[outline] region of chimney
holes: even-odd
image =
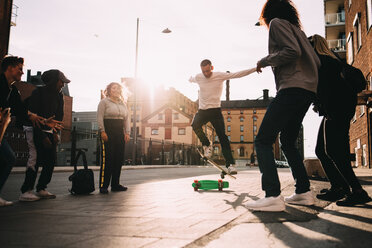
[[[263,100],[268,100],[269,98],[269,90],[267,89],[263,89]]]
[[[226,80],[226,101],[229,101],[230,99],[230,80]],[[227,73],[230,73],[230,71],[227,71]]]
[[[31,82],[31,71],[29,68],[27,71],[27,78],[26,82],[29,83]]]

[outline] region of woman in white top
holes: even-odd
[[[119,83],[115,83],[108,84],[104,93],[106,97],[99,102],[97,113],[97,117],[98,125],[101,137],[101,146],[102,156],[99,181],[100,193],[107,194],[108,192],[108,187],[111,180],[111,191],[126,191],[127,187],[120,185],[120,174],[124,156],[125,142],[128,142],[130,138],[130,122],[129,112],[124,101],[123,92],[123,88]]]

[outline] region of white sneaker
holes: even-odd
[[[309,206],[314,204],[315,200],[313,193],[310,191],[304,193],[298,194],[295,193],[288,197],[285,197],[285,202],[290,204],[301,205]]]
[[[36,196],[31,190],[29,191],[28,191],[20,195],[19,200],[20,201],[29,202],[36,201],[40,200],[40,197]]]
[[[0,197],[0,207],[9,206],[13,205],[13,202],[9,201],[7,201],[3,199]]]
[[[283,196],[280,195],[276,197],[267,197],[260,199],[256,201],[249,201],[246,205],[246,206],[249,210],[256,211],[261,211],[278,212],[285,211],[285,205],[284,201]]]
[[[37,192],[37,196],[43,199],[52,199],[56,198],[56,195],[55,195],[51,193],[46,190],[41,190]]]
[[[228,173],[231,175],[236,175],[237,174],[237,170],[235,166],[231,165],[227,168]]]
[[[210,158],[212,155],[212,147],[211,145],[209,146],[203,146],[204,156],[208,158]]]

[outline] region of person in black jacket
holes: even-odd
[[[24,58],[13,56],[5,56],[1,63],[0,86],[0,108],[4,110],[9,108],[12,117],[15,117],[17,124],[20,124],[26,120],[31,121],[35,125],[39,125],[44,119],[28,111],[21,100],[20,94],[14,83],[20,81],[23,74],[23,68]],[[0,192],[4,185],[11,171],[16,159],[13,151],[5,138],[0,143]],[[6,201],[0,197],[0,207],[5,206],[12,205],[12,202]]]
[[[51,199],[57,197],[46,190],[48,184],[51,180],[56,160],[56,150],[59,139],[58,130],[63,127],[59,124],[63,119],[64,112],[63,110],[64,106],[63,95],[61,91],[65,84],[70,82],[60,70],[48,70],[42,74],[41,78],[45,85],[44,87],[41,87],[34,90],[29,100],[29,110],[46,119],[52,118],[60,122],[53,126],[47,125],[40,125],[40,127],[34,127],[34,141],[37,152],[37,162],[34,170],[32,167],[27,169],[25,179],[21,189],[22,194],[33,190],[37,175],[39,165],[43,166],[36,188],[36,195],[41,198]]]
[[[342,62],[330,51],[324,38],[318,35],[309,37],[310,42],[313,46],[321,62],[321,66],[319,70],[318,99],[315,106],[320,115],[324,116],[320,126],[318,136],[316,148],[316,153],[331,184],[331,188],[322,192],[316,196],[318,199],[330,201],[337,201],[336,205],[345,206],[353,206],[357,204],[362,204],[372,200],[362,188],[351,166],[350,155],[349,134],[350,122],[354,115],[357,102],[357,95],[351,87],[350,83],[345,80],[342,68]],[[350,194],[350,187],[352,191]]]

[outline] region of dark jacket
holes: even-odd
[[[2,72],[0,75],[0,107],[3,109],[11,107],[11,115],[16,117],[16,122],[17,126],[22,126],[25,122],[29,122],[28,114],[27,113],[27,109],[24,103],[22,102],[20,94],[18,90],[15,85],[11,85],[11,87],[8,86],[8,83],[6,78],[4,74]]]
[[[63,94],[60,92],[56,92],[55,87],[49,87],[46,86],[37,88],[33,91],[31,96],[29,100],[29,110],[34,113],[42,117],[47,118],[54,116],[54,120],[63,121],[64,109],[63,111],[64,105]],[[41,130],[51,130],[48,126],[41,126]]]
[[[321,66],[319,69],[319,81],[317,90],[319,114],[327,117],[331,119],[351,119],[354,115],[357,102],[357,95],[352,89],[349,83],[345,81],[342,72],[342,62],[329,56],[323,55],[318,55],[321,62]]]

